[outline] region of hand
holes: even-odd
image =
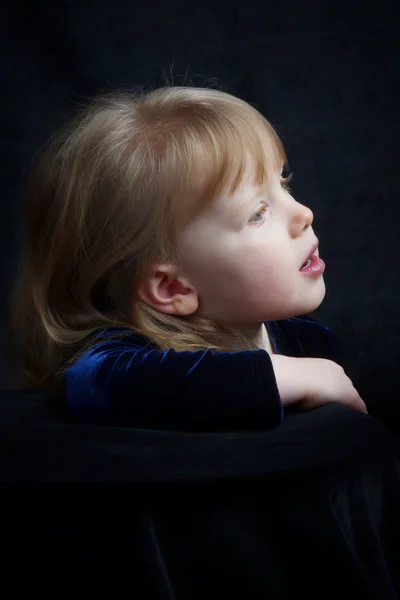
[[[361,412],[368,413],[365,404],[342,367],[333,361],[326,359],[315,358],[291,357],[280,355],[270,355],[274,370],[278,388],[283,406],[288,406],[295,403],[303,410],[308,410],[330,402],[341,403]]]

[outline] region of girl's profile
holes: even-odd
[[[311,210],[294,199],[288,186],[291,176],[285,151],[275,129],[257,109],[241,99],[220,90],[190,87],[165,87],[153,90],[118,91],[99,95],[77,112],[41,151],[30,172],[25,209],[27,247],[13,296],[12,339],[14,343],[14,375],[18,387],[64,388],[70,409],[79,421],[165,428],[198,429],[273,427],[280,423],[286,409],[307,408],[335,400],[365,411],[365,406],[342,369],[337,337],[324,325],[307,315],[319,307],[325,296],[324,270]]]

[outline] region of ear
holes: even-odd
[[[173,265],[155,265],[145,279],[138,290],[138,294],[142,301],[161,313],[182,316],[186,316],[194,313],[198,307],[198,296],[197,292],[190,282],[188,278],[181,273],[178,268]]]

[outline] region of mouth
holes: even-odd
[[[317,256],[318,256],[318,252],[317,254],[319,242],[318,240],[316,243],[314,243],[307,257],[304,261],[300,267],[300,270],[310,265],[312,261],[311,258],[314,254]]]

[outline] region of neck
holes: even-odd
[[[254,331],[250,337],[251,340],[261,349],[266,350],[269,354],[273,353],[271,342],[268,334],[268,330],[263,322],[259,327],[259,328]]]
[[[264,323],[260,325],[250,327],[240,328],[240,332],[248,338],[254,345],[260,349],[266,350],[269,354],[273,353],[272,345],[269,336],[268,331]]]

